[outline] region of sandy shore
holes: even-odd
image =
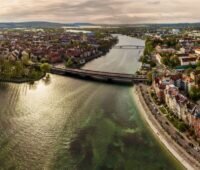
[[[154,133],[155,135],[165,146],[175,157],[186,169],[191,170],[195,170],[199,168],[194,167],[195,165],[190,161],[189,161],[183,153],[183,148],[179,148],[181,147],[174,141],[171,138],[165,131],[157,121],[151,113],[151,112],[147,106],[143,99],[143,97],[140,92],[140,91],[135,90],[137,89],[137,86],[135,86],[132,91],[133,96],[139,110],[142,116],[148,124]]]

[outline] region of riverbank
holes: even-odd
[[[136,86],[132,91],[134,99],[142,116],[148,124],[154,133],[155,135],[175,157],[186,169],[193,170],[199,169],[200,167],[199,163],[192,157],[169,136],[169,135],[162,127],[155,118],[151,112],[145,101],[139,88],[139,86]]]
[[[30,83],[35,81],[39,81],[40,80],[46,76],[46,73],[42,73],[40,76],[34,79],[26,78],[14,78],[6,79],[0,78],[0,82],[13,83],[18,83],[16,84],[25,83]]]

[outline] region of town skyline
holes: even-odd
[[[134,24],[157,23],[193,23],[200,22],[199,18],[200,14],[198,7],[193,4],[198,4],[198,0],[192,0],[189,2],[185,0],[168,0],[170,1],[162,0],[143,0],[139,2],[134,0],[133,1],[129,0],[121,1],[123,0],[109,0],[105,1],[89,0],[76,0],[72,2],[65,0],[52,1],[42,0],[35,1],[31,0],[26,1],[18,0],[2,0],[1,4],[0,17],[0,22],[16,22],[39,21],[43,21],[65,23],[83,22],[87,22],[97,24]]]

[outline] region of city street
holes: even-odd
[[[150,96],[149,93],[148,89],[149,87],[144,85],[140,85],[138,86],[141,93],[146,104],[153,115],[154,117],[171,138],[172,139],[182,148],[182,151],[185,151],[194,158],[200,162],[200,157],[199,146],[195,146],[191,141],[179,132],[178,131],[165,116],[159,109],[157,105],[154,102]],[[172,142],[173,144],[173,141]]]

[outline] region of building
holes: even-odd
[[[164,102],[164,91],[166,86],[163,84],[161,82],[159,78],[155,78],[155,80],[153,82],[153,88],[155,92],[156,96],[157,97],[159,102]]]
[[[180,30],[178,29],[172,29],[171,33],[175,35],[178,35],[180,32]]]
[[[168,48],[159,46],[155,46],[157,47],[155,48],[157,53],[172,53],[172,54],[176,52],[176,50],[172,48]]]
[[[156,55],[156,59],[160,65],[161,63],[162,65],[162,59],[161,61],[162,58],[160,54],[158,52]]]
[[[196,48],[198,49],[195,49],[195,53],[199,55],[200,55],[200,48]]]
[[[182,57],[180,58],[179,56],[179,58],[181,65],[182,66],[195,65],[196,63],[197,58],[195,57],[187,56],[189,57]]]
[[[170,80],[170,77],[164,77],[162,78],[155,78],[153,82],[153,87],[154,89],[159,102],[164,102],[165,100],[164,91],[167,85],[174,84],[174,82],[171,78]]]
[[[196,106],[196,108],[193,115],[192,114],[191,124],[194,129],[195,133],[198,138],[200,138],[200,106]]]
[[[167,85],[165,90],[164,91],[165,97],[165,101],[167,105],[178,118],[184,120],[187,115],[188,111],[187,107],[188,101],[188,99],[179,92],[178,88],[173,85]]]

